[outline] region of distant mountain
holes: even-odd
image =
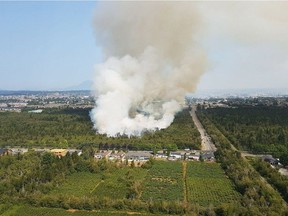
[[[78,85],[68,87],[63,89],[65,91],[69,91],[78,90],[76,91],[83,90],[89,90],[89,92],[92,88],[92,86],[93,82],[91,80],[87,80],[83,82]]]

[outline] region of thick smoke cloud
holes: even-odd
[[[228,53],[228,57],[220,60],[221,66],[232,64],[231,73],[236,70],[239,77],[248,77],[255,73],[257,79],[267,76],[267,73],[286,73],[288,68],[286,61],[288,44],[287,36],[288,32],[288,2],[233,2],[150,2],[102,2],[98,4],[95,13],[94,26],[97,43],[102,47],[105,58],[105,62],[96,66],[96,71],[94,81],[94,90],[96,101],[96,106],[91,113],[91,117],[98,132],[114,136],[118,134],[139,135],[146,130],[152,130],[169,126],[173,120],[175,113],[180,110],[186,93],[194,91],[201,76],[208,68],[215,67],[214,62],[207,64],[207,58],[211,59],[210,53],[213,49],[212,61],[216,53],[223,57],[223,50],[229,50],[234,47],[238,49]]]
[[[261,44],[281,44],[281,46],[286,45],[287,49],[288,41],[286,36],[288,33],[288,1],[244,1],[240,2],[230,1],[224,1],[222,2],[205,2],[199,3],[199,13],[205,21],[206,29],[208,29],[207,36],[219,39],[228,39],[240,42],[244,45],[248,45],[253,46]]]
[[[200,80],[199,87],[203,89],[207,88],[214,89],[272,88],[286,88],[288,84],[288,78],[287,74],[288,68],[288,41],[287,37],[288,33],[288,1],[251,1],[231,2],[224,1],[220,2],[198,2],[201,6],[199,13],[200,13],[205,23],[205,37],[203,37],[204,43],[210,66],[208,71]]]
[[[96,66],[96,73],[94,81],[94,87],[96,100],[96,106],[90,114],[95,127],[99,133],[104,133],[110,136],[114,136],[118,134],[139,135],[144,131],[165,128],[170,125],[174,118],[175,113],[180,110],[186,93],[194,91],[197,83],[206,66],[206,58],[197,40],[200,36],[200,20],[197,12],[190,3],[154,2],[120,2],[116,3],[107,2],[98,4],[94,23],[96,34],[96,41],[102,45],[106,58],[105,62]]]

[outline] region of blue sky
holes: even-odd
[[[96,46],[95,36],[92,28],[94,10],[98,2],[40,2],[36,1],[26,2],[0,2],[0,89],[21,90],[25,89],[36,90],[60,89],[79,84],[87,80],[92,80],[94,66],[102,60],[100,48]],[[251,2],[233,3],[233,10],[223,3],[209,3],[208,8],[212,10],[204,12],[208,26],[208,33],[203,41],[210,62],[208,71],[202,77],[198,86],[199,89],[262,88],[288,88],[288,43],[287,39],[288,19],[287,13],[288,3],[279,3],[263,2]],[[267,14],[265,7],[269,8],[271,14],[263,18],[255,16],[253,14]],[[259,5],[264,7],[263,12],[259,10]],[[270,9],[274,3],[275,9]]]
[[[101,60],[100,51],[96,46],[92,25],[93,17],[93,13],[96,3],[94,2],[0,2],[0,89],[52,89],[76,85],[86,80],[91,80],[94,65]]]

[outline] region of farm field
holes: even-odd
[[[143,193],[141,199],[145,201],[154,200],[166,200],[168,201],[183,200],[183,185],[182,166],[181,162],[156,161],[155,163],[150,170],[149,170],[144,183],[144,188]]]
[[[67,181],[63,185],[56,189],[51,192],[53,194],[61,194],[78,196],[95,196],[101,198],[107,197],[115,199],[121,199],[125,198],[128,191],[127,180],[128,177],[131,180],[137,180],[142,181],[147,173],[146,169],[137,168],[133,169],[131,168],[126,167],[117,169],[112,172],[104,172],[100,174],[91,173],[85,172],[75,173],[68,177]]]
[[[108,197],[114,199],[121,199],[126,198],[128,192],[128,188],[129,186],[127,185],[128,181],[133,181],[137,180],[141,182],[142,181],[143,181],[147,173],[147,169],[137,168],[130,168],[124,167],[126,168],[117,169],[113,172],[105,174],[99,186],[94,190],[93,195],[94,195],[100,198]]]
[[[93,192],[93,191],[101,182],[101,176],[103,175],[93,173],[85,172],[77,172],[79,173],[75,173],[68,177],[67,181],[61,186],[50,192],[53,194],[61,194],[79,196],[90,196]]]
[[[149,170],[140,168],[133,168],[123,167],[109,172],[97,173],[91,173],[85,172],[72,174],[63,185],[58,188],[51,191],[51,194],[80,196],[95,197],[102,199],[106,197],[113,199],[126,199],[129,191],[129,182],[134,181],[138,181],[142,184],[140,198],[143,202],[151,200],[158,201],[162,200],[171,201],[183,201],[184,197],[184,182],[181,162],[155,161],[153,166]],[[188,201],[192,203],[197,203],[202,206],[209,206],[210,203],[216,206],[223,203],[230,203],[238,200],[240,196],[234,189],[232,184],[218,163],[188,162],[186,179],[188,191]]]
[[[136,212],[116,211],[108,211],[102,210],[96,211],[68,210],[53,208],[47,208],[27,206],[14,206],[3,213],[2,216],[32,216],[30,215],[37,216],[125,216],[132,215],[143,216],[152,215],[152,214],[140,212]],[[153,214],[153,216],[166,216],[163,214]]]
[[[188,196],[188,201],[192,203],[197,203],[202,206],[209,206],[211,203],[215,206],[225,203],[238,202],[241,195],[234,189],[232,184],[223,171],[219,164],[215,163],[187,162],[187,174]]]

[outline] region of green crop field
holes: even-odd
[[[100,174],[97,174],[85,172],[75,173],[68,177],[67,181],[63,185],[56,189],[51,192],[53,194],[61,194],[79,196],[95,196],[100,198],[107,197],[115,199],[121,199],[125,198],[128,191],[127,181],[128,175],[135,180],[139,180],[140,181],[144,179],[147,173],[146,169],[137,168],[133,169],[131,168],[125,167],[117,169],[112,172],[104,172]]]
[[[232,184],[223,171],[219,164],[215,163],[188,162],[187,167],[187,174],[188,194],[188,198],[189,202],[193,203],[197,203],[202,206],[208,206],[210,203],[216,206],[223,203],[227,203],[236,202],[239,200],[240,194],[234,189]]]
[[[61,194],[79,196],[88,196],[92,194],[94,190],[101,182],[101,175],[99,174],[90,173],[86,172],[78,172],[80,173],[75,173],[68,177],[67,181],[60,187],[56,189],[55,189],[50,193],[57,194]]]
[[[137,181],[141,182],[140,200],[146,201],[150,200],[159,201],[163,200],[170,201],[184,200],[184,182],[181,162],[155,161],[155,163],[149,170],[140,168],[130,168],[128,167],[118,168],[110,172],[94,173],[81,172],[72,174],[63,185],[58,188],[51,191],[51,194],[73,195],[79,197],[85,196],[90,197],[97,197],[101,199],[106,197],[112,199],[126,199],[129,191],[129,181]],[[208,206],[212,204],[216,206],[223,203],[229,203],[237,201],[240,196],[234,189],[232,184],[223,171],[218,163],[187,162],[187,174],[186,176],[188,201],[192,203],[197,203],[202,206]]]
[[[152,168],[148,172],[144,184],[145,189],[143,190],[142,199],[146,201],[149,200],[167,200],[172,201],[179,200],[183,200],[183,185],[182,166],[180,162],[156,161]]]
[[[68,210],[53,208],[47,208],[27,206],[14,206],[2,214],[0,215],[7,216],[58,216],[125,216],[132,215],[143,216],[152,215],[148,213],[136,212],[116,211],[107,211],[103,210],[99,211],[92,211]],[[160,214],[153,214],[153,216],[164,216],[166,215]]]
[[[105,174],[103,179],[98,187],[94,190],[93,194],[100,198],[107,197],[115,199],[121,199],[126,198],[127,193],[128,191],[127,180],[128,176],[134,180],[136,180],[143,181],[147,173],[147,170],[139,168],[134,168],[134,169],[125,167],[127,168],[124,168],[118,169],[113,172]]]

